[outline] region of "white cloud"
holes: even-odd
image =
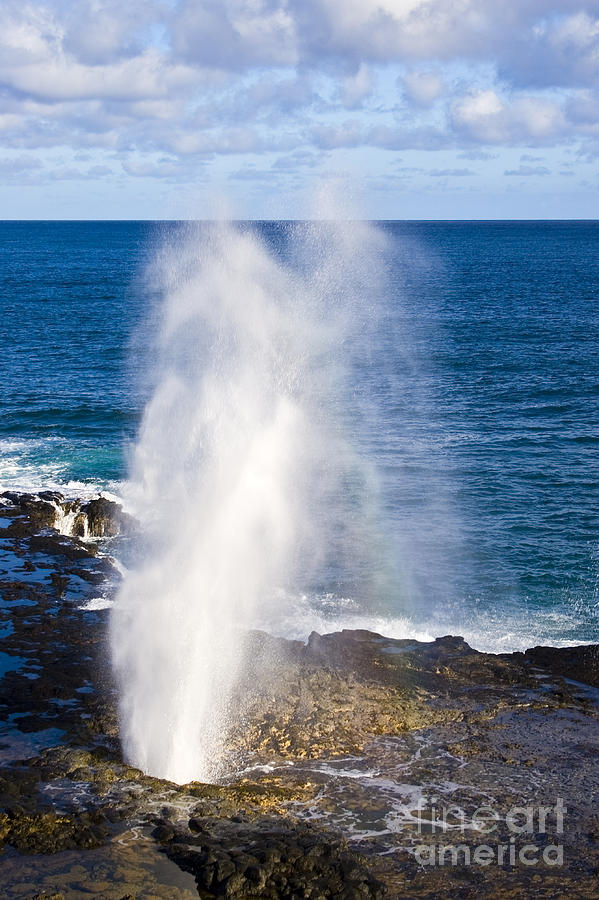
[[[285,2],[273,3],[266,0],[202,0],[183,0],[176,7],[169,21],[171,41],[176,55],[188,62],[205,67],[216,67],[237,70],[254,65],[292,66],[300,61],[297,48],[296,22]]]
[[[465,168],[453,168],[449,169],[433,169],[429,170],[428,174],[433,177],[466,177],[475,176],[477,173],[472,170]]]
[[[596,80],[599,75],[599,19],[588,12],[594,7],[597,11],[598,3],[576,4],[563,3],[561,15],[542,18],[523,34],[514,33],[511,46],[507,41],[498,58],[501,71],[514,85],[527,87],[580,87]],[[579,5],[579,11],[571,11],[574,5]]]
[[[62,57],[31,63],[13,68],[8,71],[0,62],[0,77],[16,91],[31,97],[48,100],[115,99],[149,99],[159,97],[167,97],[197,82],[197,76],[193,71],[183,66],[164,67],[161,60],[154,51],[150,50],[137,57],[103,66],[86,66]]]
[[[539,166],[531,166],[521,165],[516,169],[503,171],[505,176],[524,176],[528,177],[533,176],[546,176],[551,174],[551,172],[547,167]]]
[[[186,159],[182,160],[174,156],[168,157],[158,157],[137,158],[133,156],[121,161],[122,171],[128,176],[135,178],[142,178],[157,179],[173,183],[182,183],[192,180],[197,181],[202,169],[196,163],[190,164]]]
[[[278,157],[271,166],[272,170],[293,172],[305,168],[315,168],[326,158],[326,154],[313,152],[306,150],[297,150],[292,153]]]
[[[354,109],[360,106],[365,99],[371,93],[373,86],[373,81],[371,72],[368,66],[362,63],[355,74],[344,78],[342,88],[342,104],[347,109]]]
[[[0,171],[7,173],[15,173],[29,172],[33,170],[37,170],[41,168],[42,164],[40,160],[29,155],[15,156],[0,158]]]
[[[459,155],[459,159],[467,159],[471,161],[486,161],[496,159],[498,158],[498,154],[489,152],[489,151],[477,149],[464,150]]]
[[[311,130],[310,139],[319,149],[330,150],[343,148],[372,147],[389,150],[415,149],[426,150],[437,150],[453,140],[451,136],[433,127],[411,128],[384,125],[366,126],[358,120],[349,120],[338,126],[320,125]]]
[[[148,39],[147,30],[161,18],[161,4],[151,0],[127,0],[126,4],[118,0],[89,0],[74,3],[67,0],[56,7],[64,31],[62,44],[64,51],[83,63],[93,65],[106,64],[121,58],[132,57],[141,53]]]
[[[496,91],[488,89],[475,92],[457,100],[452,105],[451,110],[452,122],[457,132],[463,137],[485,144],[514,144],[535,145],[564,137],[568,130],[563,110],[557,102],[536,96],[523,96],[510,99],[500,97]]]
[[[425,72],[413,71],[404,76],[401,82],[405,94],[409,100],[417,106],[426,107],[431,105],[444,93],[445,87],[444,81],[439,74],[432,72]]]
[[[405,149],[462,151],[462,158],[492,160],[487,148],[573,146],[593,156],[599,152],[599,0],[427,0],[130,0],[126,5],[116,0],[24,0],[1,0],[0,59],[0,141],[9,160],[25,151],[58,147],[118,155],[119,165],[102,174],[97,159],[81,177],[109,178],[112,171],[132,176],[178,179],[191,170],[187,166],[220,155],[282,154],[279,171],[297,171],[322,154],[372,148],[389,153]],[[244,159],[241,172],[253,171]]]

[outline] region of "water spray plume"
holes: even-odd
[[[367,224],[291,224],[270,250],[250,228],[225,224],[188,226],[164,247],[153,270],[163,298],[154,351],[155,385],[145,411],[131,465],[130,499],[143,526],[143,553],[125,578],[111,618],[111,645],[120,694],[121,733],[127,759],[148,773],[180,782],[217,779],[222,773],[223,746],[233,688],[239,676],[243,631],[277,613],[277,605],[301,589],[334,545],[338,550],[351,529],[342,505],[365,484],[361,463],[348,434],[344,401],[352,358],[372,316],[383,237]]]

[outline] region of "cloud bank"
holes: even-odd
[[[516,0],[502,5],[493,0],[131,0],[126,4],[111,0],[24,2],[3,0],[0,10],[0,142],[3,156],[0,177],[31,184],[70,170],[72,177],[186,179],[215,160],[239,157],[246,173],[252,170],[251,154],[278,173],[298,173],[342,151],[448,151],[491,156],[496,148],[567,148],[590,160],[599,152],[599,0]],[[463,176],[463,166],[447,165],[447,172]],[[91,154],[88,167],[73,156]],[[430,166],[433,177],[446,167]],[[517,168],[502,166],[512,177]]]

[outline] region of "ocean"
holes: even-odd
[[[386,237],[376,309],[367,309],[367,326],[356,329],[366,343],[350,367],[345,412],[355,449],[375,472],[382,568],[390,573],[366,599],[344,571],[332,571],[302,599],[301,615],[280,627],[291,634],[341,627],[368,627],[395,637],[433,638],[446,633],[461,634],[476,648],[507,652],[543,643],[555,645],[599,641],[599,328],[597,324],[599,222],[385,222],[374,225]],[[179,222],[4,222],[0,224],[1,391],[0,400],[0,489],[25,490],[59,489],[69,496],[124,495],[131,452],[152,387],[154,352],[150,333],[160,290],[152,279],[152,261],[165,245],[176,246],[183,227]],[[294,227],[288,223],[255,223],[239,226],[255,232],[276,258],[285,261],[292,251]]]

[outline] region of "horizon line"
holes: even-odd
[[[338,222],[383,223],[516,223],[556,223],[599,222],[599,217],[533,218],[516,217],[486,218],[481,217],[471,218],[380,218],[317,219],[299,218],[232,218],[228,219],[208,218],[58,218],[43,218],[6,218],[0,219],[0,224],[19,223],[93,223],[165,223],[170,224],[200,222],[208,223],[223,222],[267,224],[272,223]]]

